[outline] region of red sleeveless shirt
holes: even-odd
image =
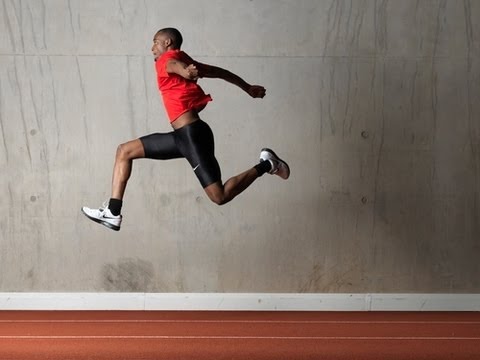
[[[159,89],[162,95],[163,100],[170,123],[174,122],[180,115],[190,110],[200,110],[204,108],[207,103],[212,100],[211,96],[204,93],[201,87],[194,80],[188,80],[177,74],[171,73],[167,73],[166,68],[167,62],[171,59],[178,60],[188,65],[195,64],[194,60],[184,52],[180,50],[168,50],[158,58],[155,64],[157,75],[157,80]]]

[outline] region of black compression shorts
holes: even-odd
[[[213,134],[208,124],[201,120],[195,122],[169,133],[156,133],[139,138],[143,145],[145,153],[145,158],[163,160],[182,158],[186,158],[192,167],[203,188],[211,184],[221,180],[221,173],[219,165],[214,155],[214,139]]]

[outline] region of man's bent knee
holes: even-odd
[[[222,205],[226,203],[227,202],[225,197],[223,193],[219,194],[213,194],[207,193],[211,201],[218,205]]]
[[[116,158],[119,159],[125,160],[129,160],[141,157],[144,157],[144,153],[143,144],[139,141],[132,141],[130,142],[129,142],[118,145],[116,153]]]
[[[116,151],[116,158],[120,158],[124,159],[127,158],[127,153],[125,148],[125,144],[119,144]]]
[[[227,202],[224,196],[220,196],[222,197],[218,197],[210,198],[214,203],[220,206],[226,204]]]
[[[211,201],[218,205],[222,205],[228,202],[224,192],[223,186],[219,183],[215,183],[210,185],[205,188],[205,191]]]

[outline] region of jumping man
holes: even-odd
[[[213,99],[204,92],[197,83],[198,78],[219,78],[238,86],[253,98],[263,98],[267,92],[263,86],[249,84],[238,76],[222,68],[197,62],[180,49],[183,41],[181,33],[175,28],[163,28],[156,33],[153,40],[152,52],[154,56],[158,85],[173,131],[168,133],[156,133],[141,137],[118,146],[116,154],[112,180],[112,191],[110,201],[98,209],[83,207],[82,211],[90,219],[116,231],[120,230],[122,219],[121,210],[123,197],[132,168],[133,159],[146,158],[163,160],[179,158],[187,159],[209,198],[218,205],[225,204],[242,192],[258,178],[266,173],[275,174],[286,180],[290,174],[289,166],[270,149],[265,148],[260,151],[260,162],[251,168],[229,179],[222,185],[220,168],[214,154],[214,137],[209,125],[200,119],[199,112]]]

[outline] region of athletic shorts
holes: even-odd
[[[213,134],[208,124],[201,120],[200,120],[168,133],[156,133],[139,138],[144,146],[145,158],[163,160],[182,158],[186,158],[192,167],[203,188],[215,182],[221,181],[221,173],[219,165],[214,155],[214,139]]]

